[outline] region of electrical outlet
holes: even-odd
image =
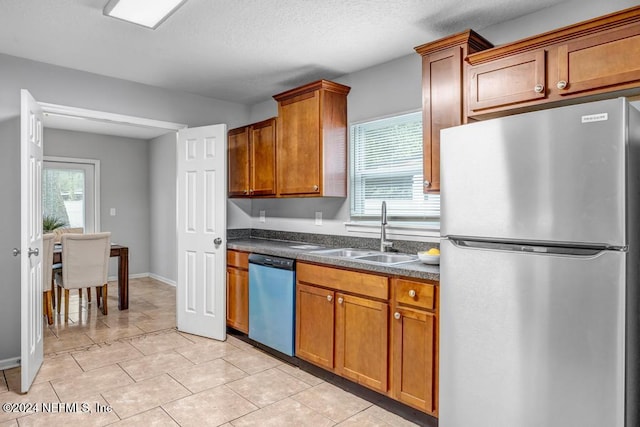
[[[265,223],[266,221],[266,214],[265,210],[260,210],[259,213],[259,222],[261,223]]]
[[[110,208],[110,216],[116,216],[116,208]]]
[[[322,211],[319,211],[315,212],[315,225],[319,226],[322,225]]]

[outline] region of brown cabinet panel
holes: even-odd
[[[248,308],[249,302],[248,271],[232,267],[227,267],[227,316],[226,314],[227,325],[245,333],[249,332],[249,312]]]
[[[484,64],[469,67],[469,82],[470,82],[468,99],[469,117],[485,109],[494,108],[526,102],[543,99],[547,96],[546,79],[546,52],[541,50],[516,55]]]
[[[230,197],[240,197],[249,195],[250,182],[249,169],[250,156],[249,141],[249,137],[250,125],[228,131],[228,193]]]
[[[560,95],[567,95],[602,89],[613,90],[631,83],[640,84],[640,23],[628,27],[574,40],[558,47],[558,78],[556,84]]]
[[[415,408],[431,413],[435,412],[436,396],[436,374],[437,370],[436,347],[436,317],[434,313],[401,307],[396,307],[392,321],[392,329],[393,363],[392,373],[393,377],[392,396],[396,399]]]
[[[336,373],[375,390],[386,393],[388,385],[388,304],[363,298],[337,293],[335,296],[337,300],[336,310],[335,351],[336,358],[335,369]]]
[[[272,118],[259,123],[251,125],[250,136],[250,196],[271,196],[276,194],[276,119]]]
[[[245,252],[232,250],[227,250],[227,266],[237,267],[243,269],[248,269],[248,261],[249,253]]]
[[[327,80],[321,80],[274,96],[278,104],[278,125],[276,150],[277,156],[277,195],[285,197],[323,196],[346,197],[346,184],[347,164],[346,160],[347,126],[346,98],[350,88]]]
[[[403,279],[394,279],[394,288],[395,298],[398,303],[411,305],[431,310],[435,309],[435,299],[436,285]]]
[[[334,364],[334,298],[335,294],[333,291],[306,285],[298,282],[296,286],[296,356],[327,369],[333,370]]]

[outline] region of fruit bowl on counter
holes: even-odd
[[[440,260],[440,250],[436,248],[432,248],[427,251],[421,251],[417,253],[418,257],[420,261],[426,264],[434,265],[438,265]]]

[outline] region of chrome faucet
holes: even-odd
[[[386,205],[386,201],[383,201],[381,208],[381,224],[380,247],[380,252],[386,252],[393,246],[393,242],[386,240],[386,232],[387,218]]]

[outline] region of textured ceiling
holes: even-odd
[[[29,59],[156,86],[186,91],[220,99],[249,104],[268,99],[274,94],[319,78],[333,78],[413,53],[413,47],[468,28],[479,29],[557,4],[563,0],[211,0],[189,0],[155,31],[103,16],[102,9],[108,0],[0,0],[0,52]]]

